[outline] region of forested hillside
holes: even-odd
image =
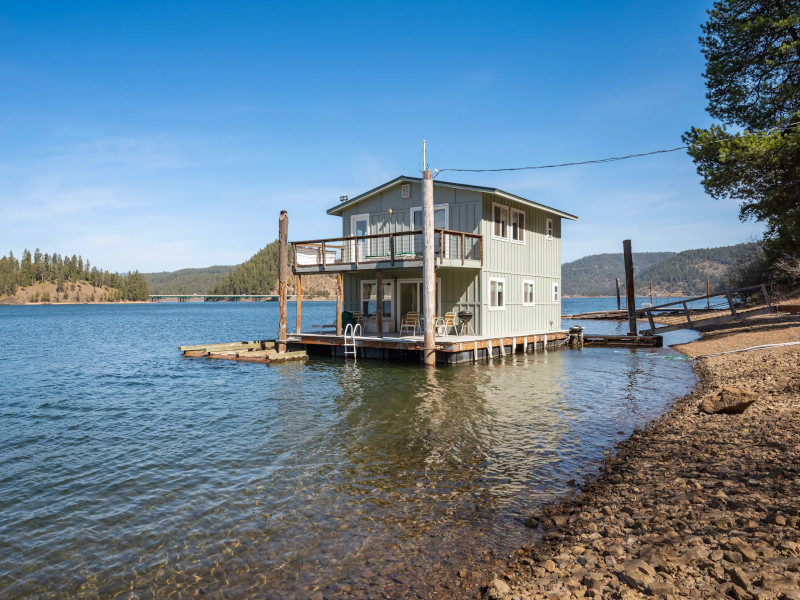
[[[221,283],[225,278],[235,267],[215,265],[210,267],[202,268],[189,268],[171,272],[144,273],[151,294],[200,294],[207,293]]]
[[[244,263],[235,267],[225,278],[210,291],[215,294],[273,294],[277,292],[278,282],[278,241],[276,240],[257,252],[254,256]],[[303,296],[329,296],[335,291],[336,283],[332,275],[318,274],[303,276]],[[288,293],[295,293],[295,279],[292,275],[289,280]],[[290,267],[292,263],[293,253],[289,252]]]
[[[585,257],[562,265],[562,284],[565,295],[578,296],[609,296],[615,294],[615,278],[619,277],[624,287],[624,257],[622,253],[605,253]],[[643,253],[633,253],[635,274],[641,273],[645,269],[664,261],[676,254],[672,252],[647,252]]]
[[[12,252],[0,259],[0,296],[11,296],[21,289],[39,284],[51,283],[55,286],[51,293],[49,288],[32,301],[36,302],[103,301],[128,301],[147,300],[149,292],[144,276],[136,271],[122,275],[93,267],[88,260],[84,261],[81,256],[63,256],[57,253],[43,253],[38,248],[32,253],[26,249],[22,252],[21,259],[17,259]],[[91,297],[84,287],[83,297],[75,285],[82,283],[86,283],[92,286]]]
[[[751,244],[741,244],[734,246],[689,250],[678,253],[633,253],[633,261],[637,295],[646,295],[649,291],[649,283],[653,284],[654,291],[660,295],[672,294],[679,295],[701,295],[706,293],[706,281],[710,282],[712,292],[724,287],[724,278],[737,256],[749,248]],[[616,293],[615,278],[619,276],[622,287],[625,282],[623,253],[593,255],[562,265],[562,283],[565,295],[578,296],[612,296]]]

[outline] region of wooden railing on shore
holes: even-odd
[[[292,242],[294,253],[294,263],[296,268],[343,265],[358,265],[367,263],[390,262],[393,267],[397,261],[422,260],[423,236],[422,229],[384,234],[375,234]],[[466,265],[466,261],[475,261],[483,265],[483,252],[482,235],[443,229],[434,229],[436,258],[442,265],[446,259],[460,260],[461,265]]]

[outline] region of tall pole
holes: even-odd
[[[617,310],[621,310],[620,286],[620,281],[618,276],[616,279],[616,290],[617,306]]]
[[[424,319],[424,364],[429,365],[435,365],[436,360],[434,331],[435,313],[435,268],[434,245],[434,217],[433,213],[434,197],[433,178],[431,170],[425,168],[423,175],[423,236],[424,240],[423,257],[423,297]],[[423,144],[423,161],[425,154]]]
[[[301,333],[301,322],[302,318],[301,314],[302,308],[302,284],[301,275],[298,273],[296,281],[296,333]]]
[[[651,281],[650,284],[650,302],[652,306],[653,300],[653,286]]]
[[[631,240],[623,240],[626,287],[626,293],[627,307],[629,319],[629,331],[628,335],[638,335],[637,328],[635,306],[634,283],[634,271],[631,247]]]
[[[707,308],[711,309],[710,308],[710,280],[707,280]]]
[[[289,276],[288,253],[288,214],[285,210],[280,212],[279,221],[279,290],[280,312],[278,342],[278,352],[286,352],[287,324],[286,304],[287,300],[287,285]]]
[[[383,302],[384,298],[383,291],[383,273],[379,270],[377,274],[376,310],[376,318],[377,338],[383,338],[383,317],[384,309]]]

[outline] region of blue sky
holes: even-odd
[[[705,109],[704,64],[697,40],[711,2],[443,2],[431,3],[281,2],[41,2],[33,1],[0,3],[0,253],[26,248],[80,254],[106,269],[152,271],[240,263],[276,237],[279,210],[289,210],[291,240],[339,236],[340,221],[324,212],[343,195],[354,196],[400,174],[420,176],[422,139],[428,139],[428,164],[433,168],[500,168],[591,159],[675,147],[686,129],[711,123]],[[622,249],[622,239],[631,238],[634,251],[678,250],[733,244],[760,236],[761,225],[739,223],[737,203],[706,197],[691,159],[683,152],[608,164],[511,173],[443,174],[442,179],[497,187],[580,216],[564,225],[563,260]]]

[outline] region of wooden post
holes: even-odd
[[[277,349],[280,354],[286,351],[287,325],[286,303],[287,301],[287,286],[289,274],[288,255],[288,214],[285,210],[280,212],[279,221],[279,295],[280,307],[279,328]]]
[[[620,284],[619,277],[617,277],[616,280],[616,290],[617,306],[617,310],[621,310],[620,286]]]
[[[627,308],[629,320],[629,330],[628,335],[637,335],[637,329],[635,305],[634,282],[634,270],[631,247],[631,240],[624,240],[623,242],[626,285],[626,292]]]
[[[377,281],[376,304],[376,317],[377,337],[382,339],[383,335],[383,278],[382,271],[377,271]]]
[[[650,282],[650,303],[652,307],[653,299],[653,289],[652,282]]]
[[[423,352],[425,365],[435,365],[435,339],[434,334],[435,312],[435,267],[434,244],[434,194],[433,177],[431,169],[426,169],[423,174],[423,236],[424,240],[423,257],[423,297],[424,319],[424,347]]]
[[[302,295],[302,288],[301,275],[299,274],[297,275],[296,294],[296,333],[301,333],[301,317]]]
[[[710,309],[710,282],[711,281],[707,280],[707,308]]]
[[[342,321],[343,299],[343,276],[341,272],[337,272],[337,293],[336,316],[336,336],[342,336]]]

